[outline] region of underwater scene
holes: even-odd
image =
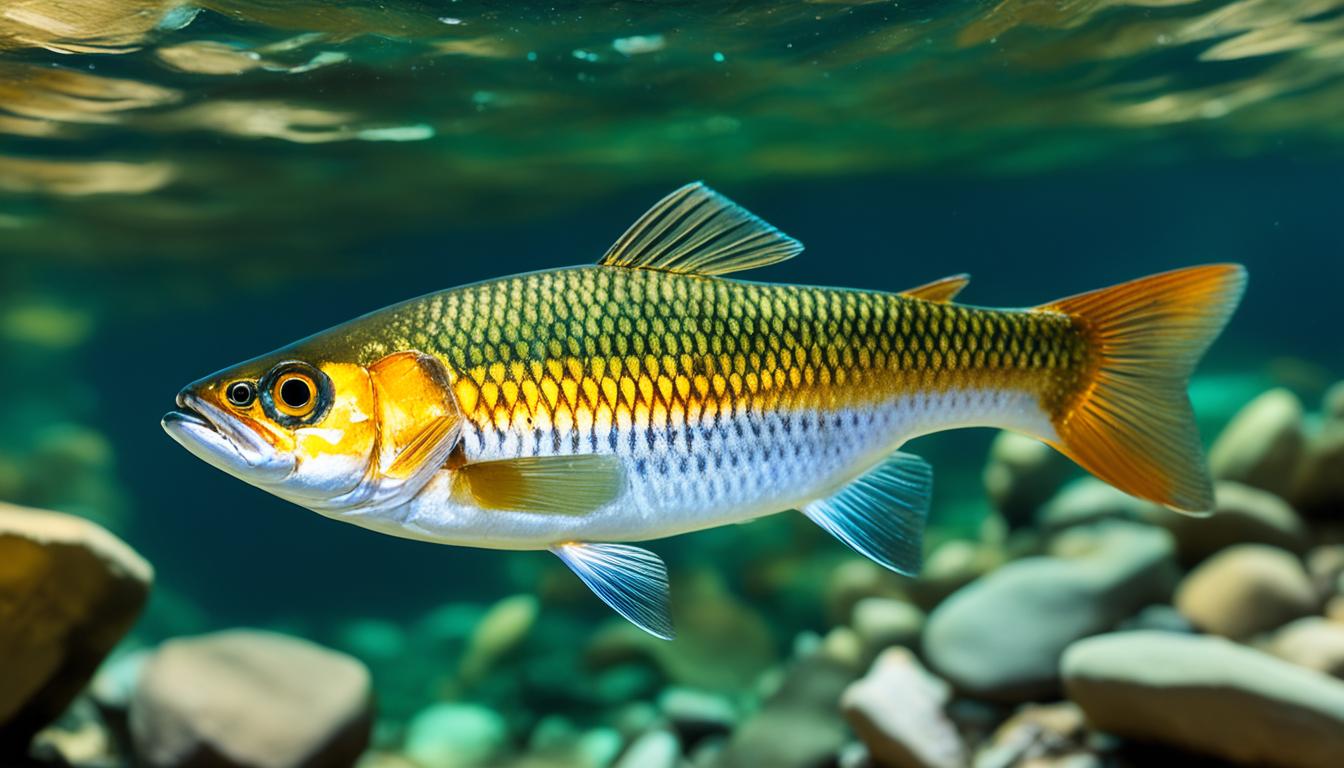
[[[486,2],[472,0],[0,0],[0,766],[98,768],[1086,768],[1157,765],[1344,766],[1344,0],[811,0],[776,2]]]

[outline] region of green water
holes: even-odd
[[[756,279],[899,290],[949,273],[972,272],[967,302],[1020,307],[1168,268],[1210,261],[1242,261],[1252,275],[1247,300],[1193,383],[1194,400],[1207,438],[1262,389],[1285,385],[1312,409],[1344,369],[1338,302],[1344,271],[1338,187],[1344,171],[1344,1],[1140,0],[697,3],[533,3],[277,0],[5,0],[0,14],[0,500],[76,513],[103,522],[157,566],[156,591],[128,646],[238,625],[272,627],[354,653],[372,666],[384,713],[375,742],[394,750],[407,717],[433,700],[476,700],[507,714],[517,744],[548,714],[594,725],[628,702],[650,699],[670,680],[751,699],[758,676],[792,653],[798,635],[834,626],[836,571],[854,558],[796,514],[657,543],[686,599],[681,656],[579,683],[566,677],[609,615],[546,555],[473,551],[400,541],[323,519],[250,488],[195,460],[162,434],[157,421],[182,383],[341,321],[425,291],[515,272],[594,261],[637,215],[671,188],[702,178],[806,244],[802,257],[753,275]],[[937,467],[932,543],[995,538],[996,521],[980,480],[991,433],[966,432],[925,438],[913,447]],[[480,680],[463,683],[458,668],[465,639],[489,605],[514,594],[539,595],[540,614],[523,648]],[[723,607],[697,619],[696,601]]]

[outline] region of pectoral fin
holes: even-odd
[[[619,459],[611,455],[578,455],[572,456],[530,457],[468,464],[457,470],[457,475],[474,502],[483,509],[515,510],[566,515],[582,515],[598,509],[619,497],[624,487],[624,471]]]
[[[860,554],[893,571],[912,576],[919,571],[922,552],[922,535],[929,509],[932,484],[932,468],[919,456],[898,452],[893,454],[876,467],[856,479],[828,498],[812,502],[802,510],[810,519]]]
[[[622,616],[656,637],[669,640],[675,636],[669,609],[669,588],[666,566],[656,554],[634,546],[602,543],[568,543],[554,546],[550,549],[604,602]]]

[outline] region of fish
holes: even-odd
[[[203,461],[264,491],[325,516],[390,535],[428,542],[508,550],[549,550],[614,611],[656,637],[672,639],[667,566],[643,542],[795,510],[874,563],[905,575],[918,573],[933,477],[929,463],[903,447],[917,436],[960,427],[989,427],[1020,432],[1049,444],[1095,476],[1128,494],[1186,513],[1207,514],[1213,507],[1212,488],[1187,391],[1189,377],[1239,304],[1248,277],[1240,264],[1210,264],[1179,269],[1024,309],[981,308],[954,301],[970,278],[958,274],[899,292],[751,282],[726,276],[796,257],[800,243],[699,181],[676,190],[643,214],[595,264],[515,275],[435,292],[376,311],[195,381],[182,389],[161,424],[171,437]]]

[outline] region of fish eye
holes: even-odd
[[[317,387],[311,378],[302,372],[293,371],[280,375],[273,386],[273,395],[277,409],[290,416],[299,417],[306,416],[312,409],[316,402]]]
[[[240,408],[244,408],[252,404],[256,397],[256,386],[250,381],[240,380],[229,385],[226,390],[226,398],[231,405]]]

